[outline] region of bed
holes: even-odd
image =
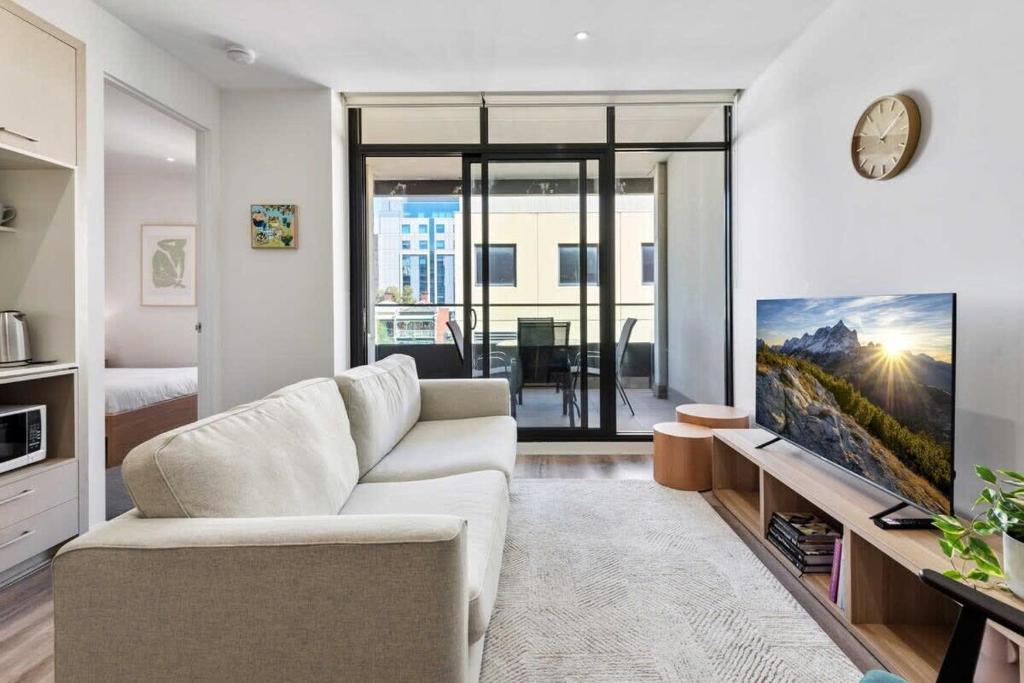
[[[198,380],[196,367],[175,368],[109,368],[105,369],[106,437],[106,464],[108,468],[120,465],[129,451],[137,445],[161,433],[196,420]]]

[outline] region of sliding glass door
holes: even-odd
[[[653,423],[674,419],[675,405],[687,402],[731,403],[730,108],[719,104],[638,102],[609,105],[523,105],[513,98],[498,105],[397,107],[380,104],[349,110],[352,281],[352,364],[372,362],[398,352],[414,357],[421,378],[506,378],[514,396],[511,407],[523,440],[650,438]]]
[[[468,163],[471,212],[467,226],[471,259],[469,291],[472,308],[474,375],[508,378],[514,398],[514,409],[521,430],[535,432],[580,432],[600,429],[600,227],[598,193],[598,159],[547,160],[491,157]]]

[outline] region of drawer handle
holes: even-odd
[[[6,504],[30,495],[35,492],[35,489],[27,489],[23,491],[10,497],[0,501],[0,505]]]
[[[26,530],[19,535],[12,539],[0,545],[0,550],[4,549],[18,542],[27,538],[35,533],[35,530]]]
[[[29,142],[38,142],[39,140],[30,136],[13,130],[9,128],[4,126],[0,126],[0,132],[9,134],[23,139]]]

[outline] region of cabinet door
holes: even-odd
[[[0,9],[0,130],[0,144],[32,152],[71,165],[76,164],[76,52],[73,47],[6,10]]]

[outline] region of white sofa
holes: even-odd
[[[134,449],[123,464],[123,477],[136,509],[67,544],[54,560],[55,666],[58,681],[294,681],[317,680],[388,681],[473,681],[478,677],[485,633],[497,591],[508,510],[508,486],[515,460],[516,426],[509,414],[509,388],[504,380],[417,380],[413,359],[394,355],[373,366],[359,367],[333,379],[315,379],[286,387],[260,400],[166,433]]]

